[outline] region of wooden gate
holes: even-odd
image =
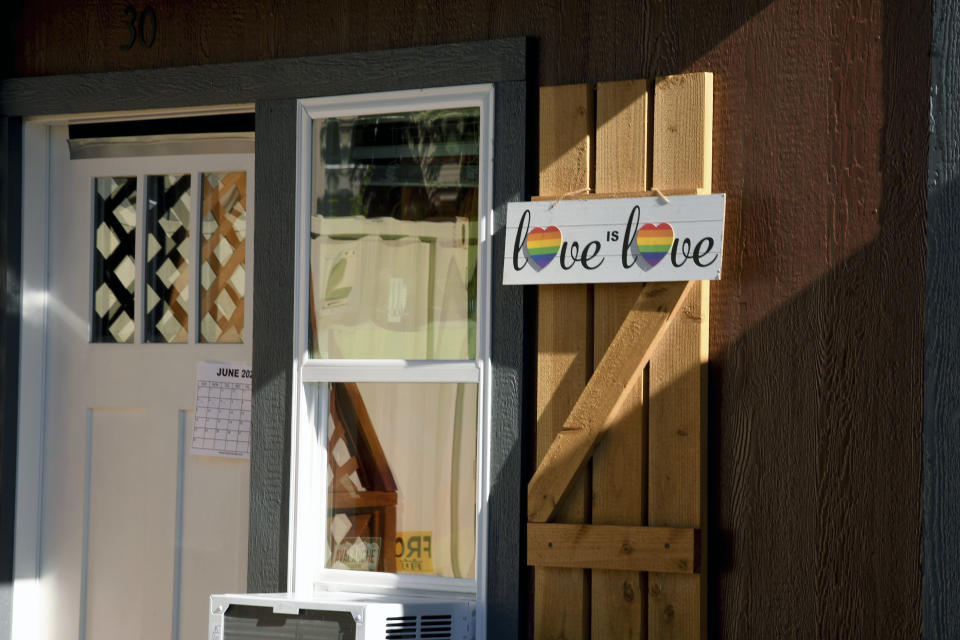
[[[537,470],[528,487],[528,563],[535,566],[534,635],[540,639],[702,638],[706,636],[705,530],[706,364],[708,352],[709,282],[540,286],[538,311]],[[541,88],[540,99],[540,199],[710,193],[712,165],[712,74],[699,73],[660,78],[652,88],[645,80]]]

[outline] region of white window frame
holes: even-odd
[[[454,597],[477,597],[477,637],[485,627],[485,602],[488,532],[485,506],[489,495],[491,274],[494,102],[494,84],[485,84],[298,100],[298,139],[296,280],[293,370],[293,414],[291,453],[288,590],[308,594],[316,589],[379,593],[429,592]],[[477,287],[477,351],[474,360],[387,360],[359,359],[321,360],[308,358],[308,322],[310,234],[313,174],[312,123],[319,118],[394,113],[459,107],[480,107],[478,208]],[[326,538],[325,517],[316,527],[311,516],[315,509],[325,512],[326,490],[318,496],[311,495],[317,476],[326,487],[326,434],[317,433],[315,417],[326,408],[325,394],[319,392],[329,381],[371,382],[441,382],[478,384],[478,403],[475,579],[322,569],[315,575],[316,553],[322,553]],[[385,545],[387,553],[392,551],[392,545]]]

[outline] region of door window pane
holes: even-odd
[[[144,341],[156,343],[186,343],[188,336],[189,281],[188,259],[189,247],[190,187],[191,175],[155,175],[146,177],[146,205],[145,286],[144,290],[146,317]]]
[[[202,236],[201,253],[200,342],[237,343],[243,342],[245,280],[246,221],[246,171],[202,174]]]
[[[476,355],[476,301],[479,153],[479,107],[320,119],[314,121],[314,210],[311,219],[310,312],[310,354],[315,358],[475,359]]]
[[[135,255],[136,203],[136,193],[137,181],[135,177],[99,177],[94,179],[94,238],[92,342],[130,343],[134,342],[134,328],[135,306],[134,296],[136,273]]]
[[[324,561],[326,568],[420,574],[462,578],[475,578],[476,504],[477,384],[438,383],[434,384],[334,383],[329,386],[329,403],[327,465],[327,541]]]

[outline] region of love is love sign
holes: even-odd
[[[720,279],[725,205],[725,194],[692,196],[670,196],[669,201],[659,197],[597,199],[522,202],[508,204],[503,284],[507,285],[712,280]]]

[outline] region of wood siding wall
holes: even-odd
[[[931,58],[931,121],[929,159],[925,314],[923,477],[923,640],[944,640],[960,637],[960,526],[960,475],[957,470],[960,453],[960,385],[956,384],[960,376],[960,333],[957,329],[957,313],[960,308],[960,261],[957,257],[957,248],[960,244],[960,219],[957,215],[957,204],[960,200],[960,52],[957,45],[960,34],[960,3],[935,0]]]
[[[538,37],[539,83],[547,85],[626,79],[692,71],[713,71],[715,80],[713,188],[728,194],[724,279],[711,288],[709,459],[711,550],[710,625],[718,637],[920,637],[921,399],[930,28],[930,3],[769,0],[686,0],[640,3],[624,0],[567,0],[555,2],[361,0],[335,3],[214,0],[196,5],[170,0],[151,1],[159,21],[155,45],[123,51],[127,0],[73,2],[38,0],[8,9],[11,43],[0,50],[8,75],[39,75],[187,65],[390,48],[518,35]]]

